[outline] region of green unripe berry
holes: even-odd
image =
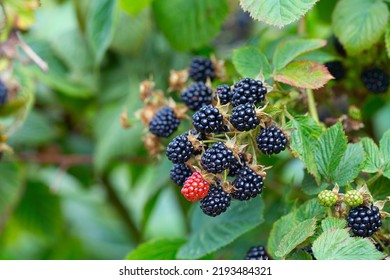
[[[359,191],[355,190],[350,190],[344,195],[344,199],[343,199],[346,204],[352,207],[356,207],[362,204],[363,204],[363,196]]]
[[[329,207],[333,206],[337,203],[338,199],[338,195],[335,193],[329,190],[323,190],[325,191],[321,191],[318,196],[318,200],[319,204],[325,207]]]

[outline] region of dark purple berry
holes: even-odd
[[[180,121],[177,117],[173,109],[168,107],[163,107],[163,108],[158,111],[157,111],[156,115],[152,118],[149,124],[149,131],[158,137],[169,137],[178,127],[180,123]]]
[[[233,108],[230,119],[231,124],[238,130],[241,131],[248,131],[253,129],[260,124],[260,120],[256,115],[255,107],[253,104],[247,103],[246,103]]]
[[[269,260],[270,258],[266,251],[264,246],[252,246],[248,251],[245,257],[245,260]]]
[[[255,172],[247,166],[243,166],[245,167],[239,171],[236,178],[232,184],[236,189],[232,194],[232,197],[239,200],[248,200],[255,197],[260,194],[261,194],[263,186],[264,185],[262,176],[261,176]]]
[[[215,77],[215,68],[213,64],[209,59],[201,57],[195,57],[191,62],[189,70],[189,75],[191,79],[197,82],[206,82],[207,78],[210,78],[211,82]]]
[[[257,143],[258,147],[263,153],[268,155],[277,154],[284,150],[285,150],[287,143],[287,139],[284,133],[278,128],[274,126],[270,126],[272,127],[268,127],[261,130],[260,133],[257,138]]]
[[[220,114],[219,110],[211,105],[208,105],[204,106],[193,115],[193,124],[196,130],[202,133],[207,133],[218,132],[223,126],[223,118],[222,114]]]
[[[241,104],[252,103],[250,104],[255,104],[263,101],[267,92],[267,88],[263,84],[261,81],[248,78],[245,78],[234,84],[234,86],[232,90],[232,94],[231,103],[233,106],[237,106]]]
[[[167,147],[166,152],[166,154],[169,160],[176,164],[183,163],[184,163],[189,160],[194,151],[194,148],[192,144],[185,135],[179,135],[172,140]]]
[[[192,84],[189,87],[181,93],[181,100],[186,104],[188,108],[194,111],[199,110],[202,106],[206,105],[211,104],[212,100],[212,90],[206,86],[203,82],[196,82]]]
[[[233,154],[233,152],[229,149],[221,142],[218,142],[213,144],[210,148],[206,150],[202,156],[201,161],[202,166],[207,172],[215,174],[221,173],[225,170],[229,168],[236,159]]]
[[[374,93],[382,93],[387,92],[389,85],[389,76],[381,69],[377,68],[373,68],[371,69],[365,69],[361,74],[361,79],[365,87],[370,91]]]
[[[182,186],[187,179],[187,178],[191,176],[192,174],[193,173],[188,165],[182,163],[180,164],[174,164],[170,171],[170,176],[171,180],[177,184],[177,185]]]
[[[352,230],[355,236],[366,237],[370,237],[382,226],[381,215],[377,206],[372,206],[369,208],[363,205],[351,208],[346,219],[347,219],[348,225]]]
[[[223,105],[227,104],[230,102],[232,95],[231,89],[229,85],[225,84],[217,86],[217,87],[215,91],[214,98],[216,100],[220,100],[220,103]]]
[[[210,188],[208,193],[207,196],[200,200],[200,207],[205,214],[213,217],[217,216],[226,211],[229,206],[230,206],[231,196],[228,192],[227,194],[220,185],[215,185]]]

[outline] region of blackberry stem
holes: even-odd
[[[307,89],[306,92],[308,100],[309,112],[312,118],[318,123],[320,123],[316,106],[313,91],[311,89]]]

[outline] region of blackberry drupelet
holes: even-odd
[[[224,84],[217,86],[217,87],[215,91],[214,97],[215,101],[219,99],[221,104],[224,105],[230,102],[232,95],[231,89],[229,85],[225,84]]]
[[[180,163],[184,163],[189,160],[194,151],[194,148],[192,144],[185,135],[180,135],[176,137],[168,144],[166,151],[166,154],[169,160],[176,164]]]
[[[248,251],[245,257],[245,260],[269,260],[270,258],[266,251],[264,246],[252,246]]]
[[[217,216],[226,211],[229,206],[230,206],[231,196],[228,192],[227,194],[220,185],[215,185],[210,188],[208,193],[206,197],[203,198],[200,202],[200,206],[202,210],[206,215],[214,217]]]
[[[215,77],[215,68],[213,64],[209,59],[201,57],[195,57],[191,62],[189,70],[189,75],[191,79],[197,82],[206,82],[207,78],[210,78],[211,82]]]
[[[262,176],[259,175],[246,165],[244,168],[239,171],[236,178],[232,184],[236,189],[232,194],[232,197],[241,201],[248,200],[255,197],[262,192],[263,185],[264,185]]]
[[[4,83],[0,80],[0,106],[4,105],[7,101],[8,97],[8,89]]]
[[[389,86],[389,76],[382,69],[376,68],[372,68],[370,69],[365,69],[361,74],[361,79],[365,87],[370,91],[374,93],[383,93],[387,91]]]
[[[258,103],[264,100],[267,92],[267,88],[263,84],[261,81],[248,78],[245,78],[234,84],[232,91],[231,105],[236,106],[242,104],[249,103],[254,104]]]
[[[374,206],[371,206],[371,209],[362,205],[357,207],[351,208],[348,214],[347,218],[348,226],[352,228],[352,232],[353,232],[355,236],[365,237],[369,237],[373,235],[382,225],[381,216],[378,207]]]
[[[230,168],[231,164],[236,160],[234,156],[232,151],[225,146],[222,142],[218,142],[213,144],[210,148],[205,151],[201,158],[201,164],[206,171],[210,173],[216,174],[221,173],[226,169]]]
[[[192,174],[192,172],[189,166],[185,164],[181,163],[182,164],[174,164],[170,171],[170,176],[171,180],[177,184],[177,185],[182,186],[189,176],[190,177]]]
[[[211,105],[208,105],[204,106],[193,115],[193,124],[196,130],[202,133],[207,133],[218,132],[223,126],[223,118],[222,114],[220,114],[219,110]]]
[[[194,111],[199,110],[202,106],[206,105],[211,104],[212,100],[212,90],[206,86],[203,82],[196,82],[192,84],[189,87],[181,93],[181,100],[186,104],[188,108]]]
[[[231,124],[238,130],[241,131],[248,131],[253,129],[260,124],[260,120],[256,115],[255,107],[253,104],[247,103],[246,103],[233,108],[230,119]]]
[[[173,109],[165,106],[156,113],[156,114],[151,120],[149,124],[149,131],[158,137],[168,137],[177,129],[180,124],[180,120],[177,117]]]
[[[257,143],[258,147],[263,153],[268,155],[277,154],[284,150],[285,150],[287,143],[287,139],[284,133],[278,128],[274,126],[270,126],[272,127],[268,127],[261,130],[260,133],[257,138]]]
[[[345,70],[343,63],[340,61],[329,61],[331,62],[327,62],[324,64],[325,66],[328,70],[330,74],[334,77],[336,81],[342,80],[345,76],[346,73]]]

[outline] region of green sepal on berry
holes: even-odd
[[[328,190],[323,190],[325,191],[321,191],[318,196],[318,201],[321,206],[328,207],[330,207],[335,206],[338,200],[338,196],[335,192]]]
[[[356,207],[363,204],[364,200],[362,193],[356,190],[349,190],[344,196],[343,201],[348,205],[352,207]]]

